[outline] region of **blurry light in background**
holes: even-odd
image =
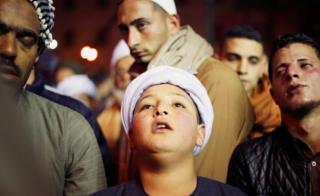
[[[58,44],[57,40],[53,39],[49,46],[50,50],[51,48],[52,50],[57,48]]]
[[[82,58],[87,60],[89,61],[93,61],[97,59],[98,55],[98,51],[94,48],[88,47],[90,46],[86,46],[82,48],[81,51],[81,56]]]

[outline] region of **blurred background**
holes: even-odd
[[[178,12],[181,18],[182,24],[190,24],[194,30],[204,37],[217,49],[223,33],[232,26],[238,24],[247,24],[251,25],[257,29],[264,35],[267,52],[271,42],[277,35],[289,32],[303,32],[320,40],[320,13],[319,15],[320,4],[319,0],[227,0],[176,0]],[[56,49],[47,51],[42,57],[40,64],[46,66],[41,68],[48,72],[53,69],[58,59],[73,59],[83,63],[86,73],[97,83],[109,74],[110,66],[110,60],[113,48],[121,37],[118,31],[116,23],[116,5],[115,0],[56,0],[54,4],[56,8],[56,19],[53,33],[54,37],[57,41],[57,45]]]

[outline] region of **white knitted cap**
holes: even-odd
[[[176,15],[177,13],[176,6],[174,0],[152,0],[153,2],[157,4],[162,8],[170,15]]]
[[[111,63],[110,61],[111,68],[114,68],[117,62],[124,57],[129,56],[130,56],[130,51],[129,47],[123,39],[121,39],[117,44],[114,49],[112,54]]]
[[[94,97],[96,94],[96,88],[94,83],[89,79],[87,75],[79,74],[77,75],[73,75],[66,78],[60,82],[58,83],[57,88],[58,91],[65,95],[71,96],[72,97],[78,94],[84,93],[92,97]]]

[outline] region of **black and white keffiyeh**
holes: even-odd
[[[53,6],[53,0],[27,0],[32,3],[36,10],[37,15],[38,15],[41,27],[40,33],[40,37],[41,37],[46,47],[49,48],[51,42],[53,38],[52,35],[51,30],[54,24],[54,12],[55,8]]]

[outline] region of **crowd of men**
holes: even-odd
[[[0,195],[211,195],[320,195],[320,48],[317,42],[303,33],[281,35],[274,40],[270,55],[266,54],[261,34],[250,26],[236,26],[225,34],[220,52],[214,55],[212,46],[188,25],[182,26],[174,0],[122,0],[117,2],[117,25],[131,56],[130,64],[123,67],[130,79],[121,89],[123,93],[117,104],[117,130],[108,130],[108,124],[101,129],[100,117],[99,124],[87,108],[88,104],[60,94],[49,89],[42,82],[39,88],[34,88],[36,81],[26,84],[42,52],[51,44],[54,12],[53,0],[0,0],[0,43],[1,151],[3,156],[0,167]],[[109,150],[108,141],[112,144]],[[121,117],[122,125],[118,125]]]

